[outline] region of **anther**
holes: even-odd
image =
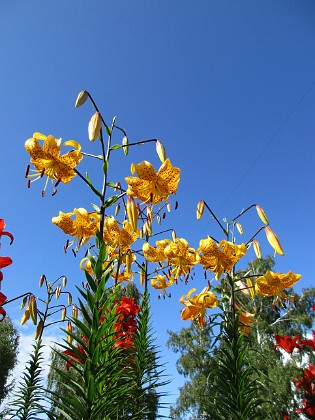
[[[29,173],[30,167],[30,165],[27,165],[25,174],[25,178],[27,178]]]

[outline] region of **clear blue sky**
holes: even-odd
[[[178,237],[186,237],[194,248],[208,234],[218,237],[220,233],[212,220],[204,218],[197,223],[195,216],[196,203],[204,198],[220,218],[230,218],[252,203],[259,203],[268,214],[271,226],[280,238],[286,255],[277,258],[276,270],[286,272],[291,269],[303,275],[297,290],[314,285],[313,263],[315,259],[314,236],[315,86],[315,4],[313,0],[213,1],[77,1],[57,2],[3,0],[0,4],[1,63],[0,67],[1,187],[1,214],[16,239],[12,248],[3,240],[2,255],[10,255],[15,263],[4,271],[3,292],[10,298],[25,291],[37,291],[38,278],[44,272],[51,279],[66,273],[71,288],[83,278],[76,259],[63,252],[65,237],[51,222],[51,217],[75,207],[88,207],[93,197],[78,180],[59,187],[57,196],[41,198],[39,182],[27,190],[24,173],[28,160],[23,144],[35,131],[81,142],[85,150],[94,150],[87,138],[87,125],[93,111],[89,105],[75,110],[74,103],[77,93],[84,88],[90,91],[108,121],[116,114],[120,125],[126,128],[130,141],[152,138],[161,139],[173,164],[182,169],[178,195],[179,208],[166,225],[174,226]],[[179,318],[180,305],[177,299],[192,287],[203,288],[203,277],[196,276],[192,284],[172,289],[172,299],[157,301],[157,293],[152,292],[153,324],[165,357],[169,361],[168,372],[174,373],[176,357],[165,350],[166,329],[179,330],[184,324]],[[132,149],[128,158],[114,158],[111,175],[112,180],[128,177],[130,163],[146,159],[159,166],[153,147]],[[260,224],[254,213],[243,219],[245,242]],[[7,309],[13,319],[20,318],[21,313],[12,306]],[[271,252],[269,246],[262,240],[264,256]],[[175,380],[171,388],[175,394],[179,381]],[[82,162],[83,171],[92,163]]]

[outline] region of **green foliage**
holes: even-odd
[[[11,419],[30,420],[36,419],[38,414],[46,413],[50,419],[50,417],[44,406],[46,400],[42,380],[42,366],[44,359],[41,351],[43,347],[41,340],[38,340],[33,346],[33,351],[30,355],[30,359],[25,368],[22,379],[14,395],[14,400],[8,405],[12,408],[9,411]]]
[[[7,316],[0,324],[0,404],[8,394],[14,385],[13,382],[7,383],[10,374],[16,365],[17,361],[17,357],[19,340],[19,336],[18,332],[14,327],[10,318]]]

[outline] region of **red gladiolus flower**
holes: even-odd
[[[280,347],[284,349],[287,353],[291,354],[295,348],[299,349],[303,348],[296,342],[300,339],[300,334],[299,334],[292,338],[293,337],[287,336],[281,336],[277,334],[276,333],[274,337],[275,339],[277,344],[273,346],[275,351],[277,347]]]
[[[314,352],[315,350],[315,330],[312,330],[312,332],[313,338],[311,339],[304,340],[300,340],[300,342],[299,342],[302,346],[306,346],[311,347]]]
[[[1,317],[0,322],[3,321],[6,315],[6,313],[5,309],[1,306],[7,299],[7,298],[1,291],[0,293],[0,315],[2,315],[2,319]]]

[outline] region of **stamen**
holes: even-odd
[[[51,195],[53,196],[56,195],[57,191],[57,189],[54,189],[54,190]]]
[[[43,198],[45,195],[45,190],[43,190],[41,194]]]
[[[44,175],[45,173],[45,168],[41,171],[40,175],[41,179]]]
[[[30,188],[31,184],[30,178],[27,182],[27,188]]]
[[[175,211],[178,207],[178,201],[176,201],[175,204]]]
[[[74,249],[72,249],[72,251],[74,255],[74,257],[76,257],[76,253]]]
[[[61,179],[58,179],[56,183],[55,184],[55,188],[58,186],[61,181]]]
[[[30,165],[27,165],[25,174],[25,178],[27,178],[29,173],[30,167]]]

